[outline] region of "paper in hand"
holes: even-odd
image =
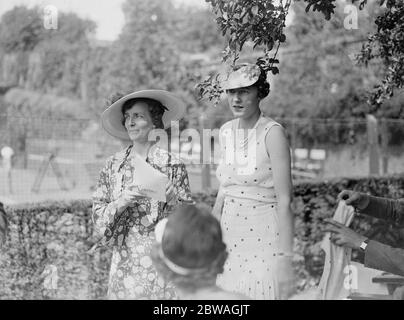
[[[133,182],[139,189],[141,193],[148,197],[152,198],[156,200],[166,202],[166,187],[169,181],[167,176],[154,168],[145,161],[139,157],[140,156],[135,155],[134,160],[134,166],[135,170],[134,175]]]

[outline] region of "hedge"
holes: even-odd
[[[106,295],[111,252],[104,249],[93,254],[86,253],[94,242],[90,200],[64,202],[48,202],[37,204],[6,207],[10,220],[10,231],[7,242],[0,255],[0,299],[104,299]],[[355,178],[296,184],[294,188],[294,200],[293,205],[296,219],[295,250],[294,262],[298,283],[298,291],[304,290],[317,284],[321,275],[324,257],[319,245],[323,237],[321,219],[332,216],[336,206],[336,196],[342,189],[355,189],[375,195],[396,198],[404,197],[404,176],[393,177]],[[360,217],[353,222],[354,229],[390,245],[404,246],[404,236],[396,226],[367,217]],[[57,287],[53,288],[45,284],[46,272],[52,266],[57,267],[58,280]],[[198,193],[194,195],[196,201],[213,205],[217,191],[204,193]]]

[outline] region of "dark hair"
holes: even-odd
[[[153,125],[158,129],[164,129],[164,125],[162,119],[163,115],[166,110],[168,110],[160,101],[148,98],[134,98],[128,100],[123,104],[121,109],[122,115],[124,115],[126,111],[132,108],[135,104],[140,102],[145,103],[147,104],[148,108],[152,121]],[[122,120],[122,124],[124,125],[124,117]]]
[[[171,281],[176,285],[187,289],[193,291],[200,287],[210,285],[215,282],[217,275],[223,272],[223,267],[228,255],[222,237],[222,233],[219,221],[210,213],[210,208],[205,205],[197,204],[199,205],[184,205],[177,207],[176,211],[169,217],[161,244],[155,244],[152,251],[152,258],[155,266],[158,271],[166,280]],[[165,257],[175,264],[184,268],[203,270],[204,271],[184,276],[176,273],[169,269],[159,255],[159,249],[163,252]]]
[[[110,94],[106,100],[106,107],[108,107],[126,95],[120,91],[118,91],[114,93]]]
[[[267,80],[267,74],[265,70],[258,65],[257,66],[259,67],[260,71],[259,79],[253,84],[250,86],[254,86],[257,87],[258,93],[259,98],[262,99],[269,95],[270,89],[270,85]],[[239,64],[241,65],[237,65],[233,68],[235,71],[246,65],[247,64]]]

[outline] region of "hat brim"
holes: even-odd
[[[248,87],[254,84],[259,80],[260,72],[259,68],[255,65],[249,64],[239,69],[226,74],[223,78],[221,82],[221,86],[223,90],[235,89],[237,88]]]
[[[185,103],[178,97],[172,93],[164,90],[142,90],[127,95],[118,100],[109,107],[102,113],[101,118],[103,128],[111,135],[119,139],[130,140],[129,136],[126,129],[122,123],[123,118],[122,109],[123,104],[128,100],[136,98],[147,98],[156,100],[160,102],[168,109],[163,113],[162,121],[165,129],[170,127],[172,121],[180,120],[184,116],[186,109]]]
[[[232,79],[224,81],[223,80],[222,86],[221,84],[223,90],[237,89],[238,88],[248,87],[252,85],[258,81],[259,77],[249,78],[249,79],[241,77],[237,79]]]

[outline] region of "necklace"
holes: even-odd
[[[245,129],[240,129],[240,119],[238,119],[236,127],[236,140],[239,145],[239,148],[246,151],[249,141],[253,142],[253,137],[256,137],[253,134],[262,116],[262,114],[261,113],[259,117],[257,120],[252,129],[248,129],[247,134]],[[241,133],[241,138],[240,136]]]

